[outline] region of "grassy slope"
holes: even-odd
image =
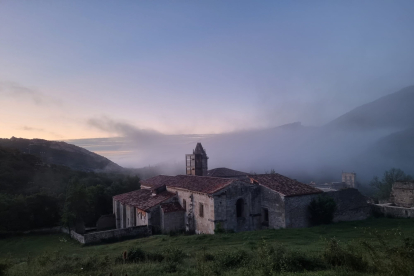
[[[22,261],[29,256],[36,256],[46,252],[51,253],[58,251],[66,254],[84,257],[94,255],[120,256],[126,249],[132,246],[139,246],[146,251],[155,251],[162,250],[169,246],[177,246],[190,255],[200,251],[204,245],[208,251],[244,249],[249,250],[264,239],[273,244],[281,243],[290,249],[312,253],[320,252],[325,244],[324,239],[334,237],[344,242],[362,238],[370,238],[367,229],[387,230],[399,227],[406,236],[414,236],[414,220],[404,219],[390,219],[382,218],[356,222],[338,223],[331,225],[300,229],[288,229],[255,231],[232,234],[184,236],[169,236],[161,235],[109,244],[105,244],[90,246],[83,246],[71,240],[65,235],[31,235],[0,239],[0,259],[8,258],[14,262]]]

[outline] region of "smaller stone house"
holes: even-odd
[[[160,222],[164,219],[168,220],[170,216],[183,216],[183,210],[176,208],[169,208],[169,204],[173,204],[177,199],[175,194],[167,191],[164,186],[153,190],[146,189],[142,189],[119,195],[113,197],[113,209],[116,219],[116,228],[118,229],[144,225],[153,226],[154,231],[163,231],[163,224]],[[175,230],[173,226],[168,225],[166,231],[170,231]],[[161,209],[163,205],[165,209]]]
[[[392,189],[390,200],[393,203],[397,206],[409,208],[414,207],[414,182],[397,182],[393,184]]]

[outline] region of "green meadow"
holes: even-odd
[[[302,229],[288,229],[268,230],[210,235],[156,235],[149,237],[95,245],[83,246],[63,234],[43,235],[21,235],[0,239],[0,275],[130,275],[305,275],[414,275],[414,235],[414,220],[405,219],[373,218],[365,221],[339,223]]]

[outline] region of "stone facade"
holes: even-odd
[[[368,204],[368,199],[360,193],[357,189],[350,188],[332,192],[327,192],[326,195],[332,197],[336,203],[337,207],[336,211],[334,214],[334,221],[346,221],[363,220],[368,218],[372,214],[371,205]]]
[[[260,188],[254,185],[251,185],[240,181],[238,184],[231,185],[214,195],[213,199],[214,201],[214,228],[220,226],[227,230],[231,230],[237,232],[255,230],[262,228],[260,226],[261,207]],[[214,230],[209,233],[214,233]]]
[[[414,207],[414,182],[397,182],[392,185],[391,199],[392,203],[393,203],[397,206],[399,206],[409,208]]]
[[[266,228],[276,229],[285,227],[285,206],[284,197],[280,194],[268,188],[262,186],[260,187],[261,197],[261,224]]]
[[[337,209],[334,215],[334,221],[341,221],[365,219],[370,215],[370,209],[366,200],[357,190],[352,188],[326,192],[276,173],[259,175],[247,175],[243,176],[243,172],[222,168],[207,171],[207,154],[199,142],[192,154],[186,156],[186,167],[187,175],[170,176],[160,175],[142,181],[141,185],[142,189],[114,197],[113,209],[116,219],[116,226],[119,230],[139,226],[150,226],[154,232],[165,232],[185,230],[201,234],[214,234],[216,228],[238,232],[269,228],[273,229],[306,227],[310,225],[308,207],[311,201],[323,194],[332,197],[337,204]],[[342,173],[343,181],[347,182],[349,186],[355,186],[355,173]]]
[[[161,226],[162,232],[167,233],[178,231],[181,231],[185,229],[184,219],[185,215],[185,211],[183,210],[176,211],[172,212],[166,212],[163,210],[161,210]]]
[[[296,228],[309,227],[310,225],[308,207],[312,200],[320,196],[320,194],[316,194],[284,197],[270,190],[262,193],[262,204],[263,208],[268,208],[269,212],[269,228]],[[323,194],[332,198],[338,207],[334,214],[334,222],[345,221],[363,220],[369,217],[371,213],[371,208],[364,196],[359,193],[357,189],[349,189],[327,192]]]
[[[348,187],[353,188],[357,188],[356,181],[356,173],[352,173],[342,172],[342,182],[346,183]]]
[[[213,234],[215,229],[220,225],[223,229],[237,231],[246,231],[260,229],[260,195],[259,188],[244,182],[239,181],[212,195],[182,189],[172,188],[167,188],[168,191],[176,193],[180,204],[185,209],[184,218],[185,227],[187,231],[194,231],[199,234]],[[239,214],[238,212],[237,204],[239,204]]]

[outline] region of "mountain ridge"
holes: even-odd
[[[0,138],[0,146],[17,149],[22,152],[34,155],[40,158],[43,162],[58,165],[63,165],[75,170],[83,171],[110,172],[119,171],[123,169],[122,167],[105,157],[101,156],[86,149],[78,146],[61,141],[52,141],[41,139],[29,139],[13,137],[9,139],[5,138]]]
[[[324,126],[328,128],[336,128],[348,130],[369,130],[382,128],[386,128],[396,130],[402,130],[414,126],[414,108],[412,108],[414,101],[414,85],[411,85],[400,90],[377,99],[373,101],[359,106],[331,121]]]

